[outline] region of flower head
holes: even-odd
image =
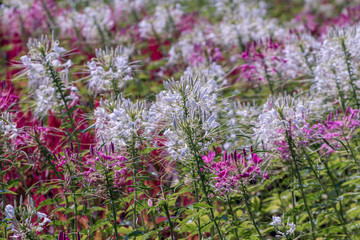
[[[94,58],[87,64],[90,74],[88,82],[88,88],[97,94],[106,92],[114,87],[121,88],[125,82],[132,79],[133,63],[130,63],[128,54],[129,50],[119,46],[114,49],[112,48],[105,48],[105,50],[100,49],[96,49],[96,58]]]
[[[252,147],[249,155],[244,148],[242,153],[237,153],[236,149],[233,153],[227,154],[229,153],[225,152],[222,158],[218,162],[214,161],[215,157],[215,152],[210,151],[209,154],[202,157],[210,172],[216,175],[214,181],[216,190],[222,193],[227,193],[237,191],[242,184],[247,184],[251,181],[258,179],[256,178],[264,179],[268,179],[268,174],[264,171],[263,167],[264,161],[255,153],[253,151]]]

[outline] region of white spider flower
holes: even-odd
[[[309,103],[300,98],[295,98],[287,95],[276,98],[270,96],[266,103],[263,106],[262,112],[259,116],[255,126],[253,136],[254,140],[263,146],[264,150],[268,150],[273,151],[277,149],[277,142],[286,141],[286,131],[291,131],[291,137],[296,143],[303,135],[302,128],[307,127],[307,120],[310,116],[311,113]]]
[[[261,1],[234,1],[227,4],[222,4],[221,13],[219,13],[225,17],[219,25],[217,30],[218,34],[218,43],[230,46],[241,44],[245,44],[251,40],[259,41],[258,40],[267,38],[273,35],[274,33],[283,32],[276,19],[266,17],[267,11],[267,6],[265,2]]]
[[[6,218],[10,219],[14,219],[15,217],[15,210],[13,206],[12,205],[8,205],[5,207],[6,217]]]
[[[140,133],[144,127],[144,123],[147,119],[146,102],[139,102],[133,103],[130,99],[126,99],[119,95],[117,100],[114,99],[101,101],[100,106],[96,108],[94,113],[95,119],[95,128],[98,147],[103,145],[103,144],[112,142],[116,150],[119,151],[128,146],[129,142],[135,141],[135,148],[140,145],[139,137],[140,139]]]
[[[140,36],[144,38],[149,38],[157,34],[163,34],[167,32],[172,28],[176,28],[176,26],[180,21],[183,14],[182,8],[180,4],[176,4],[172,7],[162,5],[158,5],[153,16],[147,17],[140,21],[138,25],[139,28]]]
[[[122,88],[125,82],[132,79],[132,75],[134,63],[129,62],[129,55],[128,57],[129,49],[119,46],[114,49],[105,47],[105,50],[100,49],[96,49],[96,58],[94,58],[87,64],[90,74],[88,82],[88,86],[89,90],[95,92],[96,94],[103,93],[109,91],[114,88]]]
[[[20,198],[19,206],[17,207],[15,202],[14,206],[8,204],[5,208],[6,218],[10,224],[9,229],[11,230],[10,234],[10,238],[33,239],[35,239],[38,233],[42,231],[46,224],[51,222],[51,221],[46,214],[37,211],[36,207],[34,202],[30,196],[28,196],[28,201],[27,205],[23,205],[22,195]],[[37,219],[34,221],[35,216]]]
[[[140,12],[146,5],[146,1],[144,0],[114,0],[114,7],[117,11],[118,12],[130,14],[134,12],[132,11],[135,11],[135,13]]]
[[[253,134],[252,130],[256,123],[258,118],[262,111],[260,106],[256,105],[254,100],[252,103],[248,102],[244,102],[234,101],[230,102],[228,99],[224,99],[223,103],[223,107],[221,113],[219,114],[220,118],[220,122],[222,122],[227,126],[226,137],[226,142],[224,145],[224,149],[228,151],[234,150],[241,146],[243,146],[248,142],[242,142],[248,139],[240,136],[244,136]]]
[[[359,74],[360,52],[359,48],[357,47],[360,43],[360,34],[357,28],[351,27],[341,30],[331,31],[324,40],[321,48],[319,51],[317,58],[317,65],[314,71],[315,75],[313,88],[317,91],[318,94],[326,96],[335,102],[341,95],[345,100],[355,96],[359,93],[357,90],[360,86]]]
[[[165,144],[169,153],[174,160],[187,159],[191,157],[195,147],[204,152],[214,140],[219,123],[217,121],[217,93],[219,89],[215,80],[202,75],[198,76],[188,75],[183,75],[179,81],[171,80],[164,82],[165,90],[158,94],[155,102],[149,111],[148,132],[159,127],[165,130],[164,134],[167,138]]]
[[[13,116],[10,113],[4,112],[0,114],[0,136],[2,135],[6,137],[7,139],[11,140],[15,140],[19,133],[19,128],[18,130],[16,124],[13,120]]]
[[[32,96],[35,100],[35,114],[39,116],[45,116],[49,110],[54,108],[59,105],[53,77],[51,75],[50,69],[57,72],[62,84],[69,84],[69,75],[70,67],[73,65],[71,60],[66,60],[65,57],[68,52],[64,47],[60,47],[60,43],[52,38],[52,41],[45,35],[38,39],[30,39],[27,45],[28,47],[28,54],[21,57],[21,66],[25,68],[20,75],[28,77],[28,87]]]
[[[51,41],[45,34],[41,38],[37,39],[30,39],[27,45],[28,49],[28,54],[21,57],[21,63],[19,66],[24,68],[20,75],[21,76],[27,75],[26,76],[28,79],[28,86],[30,90],[34,90],[38,89],[42,85],[52,85],[52,80],[50,75],[48,71],[48,67],[51,67],[55,70],[59,70],[63,81],[66,82],[68,79],[68,75],[69,69],[72,65],[72,62],[70,60],[64,61],[64,58],[68,52],[67,52],[65,48],[59,46],[59,42],[53,39]]]
[[[115,23],[113,19],[111,7],[97,1],[94,1],[91,5],[84,8],[83,12],[79,12],[72,10],[66,12],[62,14],[57,17],[57,23],[60,28],[62,33],[73,34],[77,31],[80,32],[85,41],[89,43],[95,43],[101,41],[101,36],[104,37],[106,36],[106,32],[111,30]]]
[[[298,34],[290,34],[286,42],[282,51],[284,56],[285,63],[282,67],[281,71],[285,73],[284,75],[290,78],[294,78],[304,74],[312,76],[315,67],[316,61],[316,55],[321,47],[321,43],[308,33]]]
[[[272,219],[273,221],[269,224],[272,225],[275,229],[276,233],[280,235],[275,236],[278,237],[282,238],[284,237],[288,237],[292,236],[295,232],[296,228],[296,225],[292,222],[290,222],[290,218],[288,218],[287,222],[284,222],[284,215],[281,217],[277,216],[273,216]]]
[[[210,47],[207,44],[216,42],[216,38],[214,30],[212,25],[208,23],[204,22],[199,25],[194,27],[194,29],[185,31],[181,33],[179,40],[172,45],[168,53],[169,55],[168,64],[172,65],[182,61],[189,65],[193,65],[194,60],[197,64],[198,61],[195,61],[194,56],[201,54],[199,57],[201,61],[203,53],[204,55],[204,51]]]

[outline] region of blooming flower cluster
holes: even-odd
[[[160,5],[156,7],[154,15],[148,18],[144,18],[143,20],[139,22],[138,26],[139,28],[140,36],[144,38],[155,37],[158,35],[166,33],[166,31],[176,31],[177,25],[180,21],[183,14],[183,11],[180,4],[173,5],[175,6]]]
[[[115,149],[119,151],[123,148],[128,146],[131,141],[135,141],[136,148],[140,143],[139,137],[142,131],[144,130],[148,116],[146,109],[145,110],[146,103],[140,101],[133,103],[130,99],[126,99],[119,95],[117,99],[101,101],[100,106],[96,108],[94,113],[95,119],[95,125],[97,141],[99,147],[103,145],[111,142],[115,145]]]
[[[280,234],[276,237],[282,238],[284,237],[288,239],[288,238],[293,236],[296,229],[296,225],[292,222],[290,222],[290,218],[289,217],[286,223],[284,220],[284,215],[280,217],[278,216],[273,216],[272,218],[273,222],[269,223],[275,228],[277,234]]]
[[[132,184],[132,180],[127,179],[131,176],[131,174],[127,167],[128,162],[129,162],[127,158],[123,156],[118,156],[114,155],[106,154],[100,151],[94,151],[93,157],[88,159],[86,163],[87,171],[84,171],[85,180],[90,184],[93,184],[94,186],[98,186],[97,193],[100,194],[106,189],[105,185],[109,183],[110,174],[113,174],[112,179],[112,183],[115,188],[122,189]]]
[[[165,144],[168,148],[168,153],[175,159],[191,157],[191,144],[195,144],[200,147],[203,152],[213,141],[214,132],[219,124],[216,122],[217,114],[217,84],[215,80],[204,75],[195,76],[193,75],[185,75],[181,77],[180,81],[170,80],[164,83],[165,90],[158,94],[156,101],[149,111],[149,122],[152,123],[164,124],[164,134],[168,139]],[[150,125],[150,129],[155,127]]]
[[[249,156],[244,148],[243,153],[239,153],[235,150],[234,152],[229,154],[226,151],[223,156],[218,163],[215,160],[215,152],[210,151],[208,155],[202,156],[203,160],[210,172],[214,173],[216,176],[214,180],[216,182],[215,187],[219,192],[224,193],[230,193],[234,191],[239,188],[242,184],[247,184],[251,181],[255,181],[257,178],[264,179],[269,179],[268,175],[264,169],[264,163],[263,159],[259,157],[256,153],[254,153],[251,146],[250,154]]]
[[[105,50],[99,49],[96,50],[96,58],[94,58],[87,64],[90,74],[88,82],[88,86],[89,90],[96,93],[96,94],[106,92],[113,88],[122,88],[125,82],[132,79],[132,72],[133,70],[128,56],[129,50],[119,46],[114,49],[105,48]]]
[[[353,97],[358,105],[356,96],[358,93],[357,89],[359,88],[358,72],[359,60],[358,61],[360,55],[359,50],[354,46],[359,45],[360,37],[356,27],[349,27],[342,30],[335,30],[326,35],[326,37],[317,56],[317,65],[314,71],[315,77],[313,86],[319,94],[323,94],[334,99],[342,98],[343,101]]]
[[[248,238],[323,239],[355,239],[360,225],[358,202],[359,188],[359,149],[358,144],[360,121],[359,109],[360,69],[359,33],[360,1],[284,1],[211,0],[205,1],[145,0],[58,0],[5,0],[0,2],[0,77],[7,80],[0,82],[0,205],[0,236],[5,239],[85,239],[154,239],[163,236],[172,240],[192,237],[198,239],[216,238],[220,240]],[[24,191],[29,197],[27,204],[11,205]],[[272,216],[285,211],[286,216]]]
[[[43,231],[45,226],[52,221],[45,214],[37,211],[36,207],[34,202],[30,196],[28,196],[28,202],[26,206],[23,203],[22,196],[20,199],[19,206],[17,207],[15,202],[15,206],[9,205],[5,206],[5,211],[6,215],[5,220],[9,221],[10,225],[9,229],[13,233],[12,238],[29,239],[34,239],[38,233]]]
[[[57,107],[58,105],[56,88],[53,83],[53,79],[51,75],[51,71],[59,71],[59,76],[64,83],[69,83],[69,70],[72,65],[71,60],[63,61],[64,58],[67,53],[66,49],[59,46],[59,42],[53,39],[51,41],[47,36],[43,36],[39,39],[30,39],[27,45],[29,51],[27,55],[21,57],[21,65],[24,69],[21,75],[25,75],[28,79],[28,84],[29,90],[35,93],[34,100],[35,98],[35,113],[38,115],[46,115],[48,111]],[[76,88],[72,89],[76,91]]]
[[[358,110],[353,110],[349,106],[345,112],[343,117],[339,116],[339,113],[333,114],[334,113],[329,114],[326,120],[320,123],[315,124],[310,128],[305,128],[304,131],[307,139],[315,143],[318,142],[322,143],[320,148],[325,154],[330,154],[339,149],[343,147],[341,140],[347,142],[352,136],[354,132],[360,125]]]
[[[74,9],[67,11],[61,15],[57,17],[57,22],[63,34],[68,34],[75,37],[77,33],[82,35],[81,36],[86,42],[90,43],[99,42],[100,40],[104,41],[104,34],[112,28],[114,27],[115,23],[113,19],[112,12],[111,8],[100,1],[93,1],[91,5],[84,8],[83,12],[79,12]]]

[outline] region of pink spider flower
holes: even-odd
[[[309,140],[315,143],[322,143],[320,151],[326,154],[330,154],[342,148],[340,141],[347,141],[351,138],[354,131],[360,126],[359,115],[359,110],[355,110],[348,107],[345,112],[343,117],[340,117],[339,112],[329,114],[326,120],[321,123],[317,123],[308,129],[304,128],[303,130]]]
[[[126,188],[130,193],[132,190],[132,188],[127,186],[132,185],[132,181],[128,179],[132,174],[130,170],[127,167],[128,162],[129,162],[127,158],[123,156],[114,154],[113,144],[111,144],[111,150],[112,154],[107,153],[107,148],[104,148],[103,151],[95,151],[91,146],[90,151],[92,156],[88,156],[88,159],[85,164],[87,169],[83,173],[87,182],[93,185],[99,186],[100,183],[105,184],[104,181],[106,181],[106,175],[111,176],[112,181],[114,188]]]
[[[203,160],[210,172],[217,176],[214,178],[216,191],[225,192],[230,192],[236,190],[243,183],[247,183],[252,180],[259,178],[264,180],[269,178],[268,174],[261,170],[264,161],[257,154],[253,152],[253,148],[251,146],[251,152],[249,156],[244,148],[243,153],[239,153],[235,150],[234,152],[229,154],[226,151],[223,156],[219,162],[214,161],[215,157],[215,152],[211,151],[209,153],[207,156],[202,156]]]

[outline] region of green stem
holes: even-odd
[[[325,186],[320,179],[320,178],[313,166],[312,161],[310,157],[306,152],[304,148],[302,149],[309,165],[313,172],[317,180],[322,188],[328,199],[330,199],[330,196]],[[338,210],[335,203],[333,202],[332,201],[332,205],[336,213],[341,224],[345,234],[348,238],[348,239],[352,239],[351,238],[344,223],[345,221],[343,217],[342,206],[340,213]]]
[[[104,169],[105,173],[106,183],[107,181],[107,187],[110,195],[112,211],[113,219],[113,226],[115,233],[115,235],[116,239],[120,239],[119,238],[117,230],[117,226],[116,211],[114,202],[114,198],[112,188],[109,180],[108,173],[106,169]]]
[[[248,192],[246,187],[242,182],[241,184],[242,192],[244,199],[245,204],[250,218],[258,234],[260,239],[264,239],[256,223],[253,215],[251,209],[250,205],[248,201],[249,201],[249,197]]]
[[[345,102],[344,94],[340,86],[339,85],[338,81],[336,79],[335,83],[336,81],[336,87],[339,95],[339,99],[340,105],[345,113],[346,109]],[[333,73],[334,74],[335,74],[334,70]]]
[[[174,238],[173,225],[171,220],[169,211],[168,206],[166,201],[163,205],[167,218],[168,219],[170,228],[171,240],[174,240]]]
[[[348,149],[349,147],[350,153],[351,155],[357,165],[359,165],[359,163],[356,157],[356,156],[353,151],[351,147],[347,138],[346,137],[345,135],[345,140],[347,144]]]
[[[72,187],[70,187],[73,194],[74,200],[74,217],[73,228],[73,232],[72,237],[73,235],[73,240],[76,240],[77,226],[77,215],[78,217],[77,208],[77,203],[76,194],[74,189],[72,185],[70,186]],[[72,179],[72,172],[68,164],[65,164],[66,167],[70,175],[70,179]]]
[[[57,89],[58,94],[59,93],[62,100],[64,104],[67,116],[68,116],[71,126],[71,127],[73,130],[73,136],[74,136],[78,146],[78,151],[80,156],[81,152],[81,147],[80,142],[77,136],[76,131],[75,124],[70,111],[68,107],[64,92],[63,91],[61,81],[58,76],[57,73],[49,63],[47,65],[50,71],[51,77],[53,80]],[[81,169],[83,172],[83,167],[81,164]]]
[[[262,61],[263,63],[263,65],[266,79],[268,83],[271,94],[274,96],[274,93],[272,81],[271,82],[270,76],[267,69],[267,66],[264,60]]]
[[[2,194],[2,211],[3,217],[4,217],[6,201],[6,197],[5,194]],[[3,175],[4,177],[3,170],[3,165],[2,160],[0,163],[1,183],[3,183]],[[7,239],[7,226],[4,226],[5,239]],[[2,192],[4,192],[5,191],[4,186],[4,184],[0,184],[2,185]]]
[[[56,158],[48,151],[46,147],[41,144],[40,140],[36,134],[35,133],[34,139],[38,145],[42,156],[44,156],[47,161],[50,165],[58,179],[61,180],[62,180],[60,173],[57,170],[55,165],[51,160],[52,158]],[[69,201],[67,196],[64,190],[64,196],[66,204],[66,209],[69,209]],[[68,217],[68,215],[65,216]]]
[[[293,187],[291,190],[292,204],[292,208],[295,209],[296,205],[296,200],[295,191]],[[294,169],[295,168],[291,167],[291,181],[294,182],[295,177],[294,173]],[[295,212],[293,215],[293,221],[296,226],[297,221],[296,214]]]
[[[314,73],[311,65],[308,59],[308,57],[305,53],[304,47],[303,46],[301,42],[299,45],[299,46],[303,56],[304,56],[305,62],[310,71],[312,75],[313,77],[314,75]]]
[[[132,139],[131,148],[131,154],[133,170],[133,177],[134,193],[134,197],[133,216],[133,227],[134,231],[135,231],[137,227],[136,224],[136,216],[137,198],[137,168],[136,159],[135,142],[135,138],[133,135]],[[136,236],[134,236],[134,240],[136,240]]]
[[[195,196],[195,202],[198,203],[199,201],[198,194],[198,190],[196,180],[195,170],[193,170],[193,184]],[[199,216],[197,220],[198,236],[199,240],[203,239],[202,238],[201,229],[201,225],[200,218]],[[197,212],[199,212],[199,209],[197,209]]]
[[[232,208],[229,196],[228,197],[228,193],[226,196],[226,200],[230,210],[232,216],[233,224],[231,224],[236,226],[237,219],[235,215],[235,213]],[[241,240],[240,239],[238,235],[237,229],[235,229],[233,230],[237,240]]]
[[[117,99],[119,93],[115,79],[116,78],[112,78],[113,89],[113,91],[114,89],[115,99]]]
[[[353,93],[352,99],[354,100],[358,110],[360,107],[359,103],[356,96],[357,96],[356,91],[356,86],[355,86],[353,81],[356,80],[354,76],[352,68],[350,63],[351,59],[351,55],[350,54],[347,50],[344,39],[341,40],[341,44],[345,57],[345,62],[346,64],[349,77],[350,83],[352,90],[352,95]]]
[[[73,240],[76,240],[77,226],[77,215],[78,217],[77,208],[77,203],[76,194],[74,189],[72,189],[74,200],[74,220],[73,235]]]
[[[293,149],[293,145],[292,139],[287,129],[286,132],[286,137],[288,144],[289,150],[290,150],[293,161],[295,168],[296,171],[295,172],[297,176],[299,182],[299,186],[302,197],[304,202],[305,208],[309,217],[311,225],[312,235],[313,240],[317,239],[316,238],[315,233],[315,227],[311,213],[309,209],[305,193],[303,188],[303,184],[299,168],[297,162],[296,154],[295,153]]]
[[[205,178],[203,173],[201,171],[200,161],[202,161],[201,157],[197,154],[195,155],[196,157],[197,167],[198,173],[200,177],[202,189],[207,203],[210,207],[210,215],[211,219],[214,223],[219,235],[220,239],[223,240],[225,240],[224,239],[221,233],[218,223],[215,218],[215,215],[214,215],[212,202],[210,200],[208,196],[208,192],[206,188]]]

